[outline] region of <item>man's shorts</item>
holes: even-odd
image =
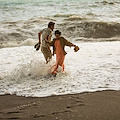
[[[50,48],[48,47],[49,48],[43,47],[41,47],[41,50],[43,54],[45,59],[46,59],[47,63],[52,57],[52,54]]]

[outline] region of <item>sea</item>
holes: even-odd
[[[91,92],[107,90],[120,90],[120,0],[106,0],[108,1],[100,0],[0,0],[0,95],[8,94],[29,97],[44,97],[54,95],[73,94],[87,92]],[[48,64],[45,63],[45,60],[41,50],[37,51],[35,50],[34,46],[38,41],[38,32],[46,27],[50,21],[55,22],[55,28],[53,31],[52,40],[55,36],[54,35],[54,30],[60,30],[63,37],[75,44],[81,49],[77,52],[74,52],[74,48],[66,47],[67,54],[65,57],[65,70],[63,73],[61,67],[59,67],[56,77],[50,74],[51,72],[51,66],[55,65],[56,57],[57,56],[53,56],[51,62]]]

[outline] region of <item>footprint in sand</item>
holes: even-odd
[[[7,114],[16,114],[21,112],[18,111],[15,111],[11,112],[7,112]]]

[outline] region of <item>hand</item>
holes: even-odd
[[[74,47],[74,52],[77,52],[80,48],[77,46]]]
[[[74,45],[72,46],[76,47],[76,45]]]

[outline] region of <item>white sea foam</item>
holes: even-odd
[[[20,42],[13,41],[9,42],[4,42],[0,44],[0,48],[13,47],[27,46],[34,46],[38,41],[39,40],[35,40],[33,39],[29,38],[25,40]]]
[[[29,0],[1,0],[0,3],[0,44],[0,94],[5,94],[7,93],[33,97],[36,96],[40,97],[44,96],[64,94],[71,93],[79,93],[87,91],[93,91],[110,89],[115,90],[120,90],[120,24],[120,2],[116,2],[112,0],[105,1],[97,0],[65,0],[61,2],[61,0],[54,1],[36,0],[33,1]],[[81,48],[80,52],[75,53],[69,48],[67,48],[68,53],[65,60],[65,72],[62,73],[60,68],[56,77],[50,76],[51,68],[55,61],[55,55],[53,59],[50,64],[46,65],[44,61],[44,57],[40,51],[35,51],[34,46],[38,41],[38,33],[41,29],[45,28],[50,21],[56,22],[55,29],[59,29],[62,33],[68,40],[75,41]],[[101,42],[94,43],[99,40]],[[83,41],[80,44],[79,41]]]
[[[59,71],[56,77],[51,76],[50,74],[51,70],[51,66],[55,63],[55,57],[54,55],[53,59],[50,64],[46,65],[42,53],[39,51],[35,51],[34,47],[28,46],[17,47],[9,48],[4,48],[0,49],[0,94],[5,94],[7,93],[14,94],[22,96],[29,96],[36,97],[34,96],[40,97],[52,95],[57,95],[73,93],[79,93],[88,91],[93,92],[91,91],[107,90],[111,89],[112,90],[120,90],[120,43],[119,41],[117,42],[111,42],[89,43],[82,43],[76,42],[76,44],[80,46],[80,51],[76,52],[78,53],[73,52],[73,49],[68,48],[66,49],[68,53],[66,56],[65,61],[65,72],[61,72],[60,68]]]

